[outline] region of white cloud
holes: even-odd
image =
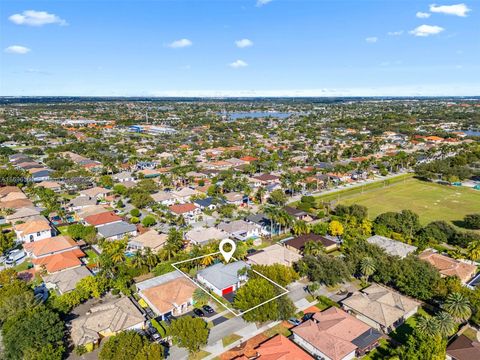
[[[428,18],[432,15],[430,13],[424,12],[417,12],[416,15],[417,18]]]
[[[376,43],[378,40],[378,38],[376,37],[368,37],[364,40],[368,43]]]
[[[399,31],[388,32],[387,34],[390,36],[399,36],[403,34],[404,32],[403,30],[399,30]]]
[[[182,48],[191,46],[193,44],[191,40],[184,38],[179,40],[174,41],[168,45],[169,47],[174,48]]]
[[[258,7],[265,5],[271,2],[272,1],[274,0],[257,0],[256,5]]]
[[[253,46],[253,42],[251,40],[244,38],[246,39],[243,39],[235,41],[236,46],[240,48],[244,48]]]
[[[14,14],[9,17],[10,21],[18,25],[38,26],[42,26],[48,24],[57,24],[63,26],[68,25],[66,21],[55,14],[51,14],[45,11],[26,10],[19,14]]]
[[[472,10],[468,8],[466,4],[462,3],[461,4],[449,5],[438,5],[434,4],[430,5],[430,9],[429,7],[430,12],[436,13],[440,13],[449,15],[453,15],[462,17],[466,17],[467,13],[471,11]]]
[[[238,59],[240,60],[237,60],[229,64],[230,67],[235,68],[240,68],[248,66],[248,65],[245,61]]]
[[[4,50],[6,53],[17,54],[22,54],[20,55],[26,54],[32,50],[28,48],[20,45],[13,45],[4,49]]]
[[[431,25],[422,25],[408,32],[414,36],[425,37],[438,34],[444,31],[445,29],[439,26]]]

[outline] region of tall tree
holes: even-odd
[[[173,321],[170,327],[170,333],[173,339],[173,342],[177,345],[185,348],[191,353],[199,351],[202,346],[206,345],[208,339],[209,331],[207,327],[207,323],[202,319],[198,317],[194,318],[190,316],[185,316]]]
[[[456,319],[460,321],[464,321],[468,319],[472,315],[472,311],[470,306],[470,302],[460,293],[452,293],[447,296],[443,305],[444,310]]]

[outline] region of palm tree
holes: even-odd
[[[139,249],[134,255],[131,260],[131,264],[133,267],[138,269],[143,267],[145,264],[145,258],[141,251]]]
[[[107,251],[109,254],[111,259],[114,264],[118,264],[125,261],[125,247],[123,243],[124,242],[118,241],[120,242],[112,242],[110,246],[109,245]]]
[[[474,261],[476,261],[480,259],[480,240],[477,240],[470,242],[467,248],[469,258]]]
[[[306,223],[305,221],[295,221],[293,224],[293,225],[292,229],[295,235],[307,234],[310,232],[310,228]]]
[[[292,224],[293,219],[284,209],[280,209],[278,212],[277,218],[277,222],[279,226],[279,235],[282,231],[282,226],[284,226],[284,230],[285,229],[290,226],[291,222]]]
[[[373,275],[376,271],[376,267],[374,259],[370,257],[366,257],[361,260],[360,265],[360,270],[362,274],[368,282],[369,277]]]
[[[436,337],[439,333],[439,325],[435,317],[425,317],[421,316],[417,321],[416,327],[420,333],[424,334],[425,336],[432,337]]]
[[[150,272],[158,263],[158,259],[157,255],[152,252],[151,248],[146,247],[144,255],[145,261],[145,263],[148,267]]]
[[[195,304],[199,304],[199,305],[208,303],[210,299],[210,295],[209,295],[203,290],[199,288],[197,288],[193,293],[192,299],[193,298]]]
[[[178,248],[174,243],[170,242],[167,241],[163,248],[163,253],[167,258],[169,262],[173,256],[174,257],[177,254],[178,250]]]
[[[442,307],[452,316],[456,319],[460,321],[464,321],[471,317],[472,312],[469,301],[460,293],[450,293],[447,297]]]
[[[455,331],[456,324],[455,321],[452,316],[448,313],[444,311],[443,311],[436,315],[436,319],[438,326],[438,330],[441,335],[445,337],[452,335]]]
[[[263,207],[263,213],[264,211],[266,217],[270,220],[271,226],[271,233],[274,234],[275,232],[275,226],[277,222],[279,212],[278,208],[275,207],[271,205],[267,205]]]
[[[324,253],[324,248],[322,243],[318,241],[308,241],[305,245],[303,251],[304,254],[307,255],[317,256],[323,253]]]
[[[214,260],[214,258],[211,254],[207,254],[209,255],[206,255],[201,259],[200,264],[204,266],[208,266],[212,264]]]
[[[259,201],[261,205],[263,203],[263,199],[266,193],[266,188],[262,186],[258,188],[256,193],[255,195],[255,199]]]

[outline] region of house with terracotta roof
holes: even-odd
[[[463,284],[469,283],[467,282],[474,277],[477,272],[477,266],[475,265],[460,261],[438,253],[432,250],[426,250],[420,254],[419,258],[430,263],[433,266],[439,271],[442,277],[453,276],[457,276]]]
[[[44,269],[50,274],[69,269],[79,267],[83,265],[81,258],[85,257],[85,253],[78,248],[74,249],[60,252],[38,258],[31,260],[37,270]]]
[[[398,293],[389,288],[377,284],[373,284],[359,292],[357,292],[342,301],[343,308],[358,319],[378,330],[388,333],[392,331],[399,326],[406,320],[417,312],[420,305],[418,301],[412,299]]]
[[[37,241],[48,238],[52,237],[52,229],[48,220],[43,217],[39,217],[20,224],[14,224],[13,226],[18,242],[22,242],[24,243]]]
[[[108,224],[118,223],[124,220],[123,219],[114,213],[115,212],[108,211],[96,214],[85,217],[83,221],[85,225],[89,225],[93,226],[97,228],[104,226]]]
[[[132,303],[128,297],[120,297],[122,298],[102,299],[103,302],[90,308],[87,313],[72,320],[70,333],[73,342],[76,346],[83,345],[85,346],[98,344],[102,338],[113,336],[123,331],[130,330],[140,330],[144,328],[145,324],[145,318],[138,308]]]
[[[462,334],[458,336],[455,340],[448,345],[446,352],[446,360],[476,360],[480,359],[480,342],[477,340],[472,340]]]
[[[280,177],[272,174],[268,174],[267,173],[259,175],[250,178],[249,181],[252,182],[255,187],[265,186],[275,184],[280,184]]]
[[[191,222],[195,221],[196,217],[201,214],[201,209],[194,204],[190,203],[185,203],[187,204],[176,204],[169,206],[169,211],[173,214],[177,216],[181,215],[182,216],[184,217],[187,222]]]
[[[349,360],[358,357],[375,348],[383,335],[378,331],[344,311],[336,307],[330,307],[329,309],[315,314],[312,319],[308,320],[292,329],[293,335],[293,341],[316,358],[328,360]]]
[[[314,358],[301,348],[284,336],[284,335],[279,334],[261,343],[254,350],[256,354],[252,357],[248,357],[244,355],[240,357],[236,357],[235,360],[247,360],[251,359],[260,360],[313,360]]]
[[[25,243],[23,247],[29,257],[33,259],[37,259],[55,254],[80,248],[78,244],[70,237],[61,235],[61,236],[52,237],[29,243]]]
[[[144,300],[155,313],[163,319],[173,316],[179,316],[191,310],[194,303],[193,298],[193,293],[198,287],[188,279],[184,277],[181,273],[174,271],[136,284],[139,296]]]

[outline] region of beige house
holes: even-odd
[[[360,320],[378,330],[388,333],[392,331],[406,320],[417,312],[420,305],[419,302],[402,295],[386,287],[377,284],[373,284],[367,288],[353,294],[353,295],[342,301],[343,308]]]
[[[156,253],[163,247],[167,240],[168,236],[167,234],[160,234],[157,230],[152,229],[144,233],[131,239],[128,243],[128,248],[132,250],[143,250],[147,248],[151,248],[152,252]]]
[[[122,331],[129,330],[139,330],[144,328],[145,320],[143,315],[131,301],[125,296],[120,298],[115,298],[94,306],[85,314],[73,319],[71,323],[71,337],[75,345],[85,345],[97,344],[102,338],[112,336]]]
[[[198,287],[188,279],[183,276],[178,272],[174,271],[136,284],[140,296],[157,315],[165,319],[171,316],[178,316],[190,311],[193,305],[193,293]]]
[[[275,244],[260,250],[260,251],[248,256],[248,262],[252,264],[263,265],[268,265],[279,264],[287,266],[292,266],[293,263],[300,260],[302,256],[296,252],[291,250],[286,247],[279,244]]]

